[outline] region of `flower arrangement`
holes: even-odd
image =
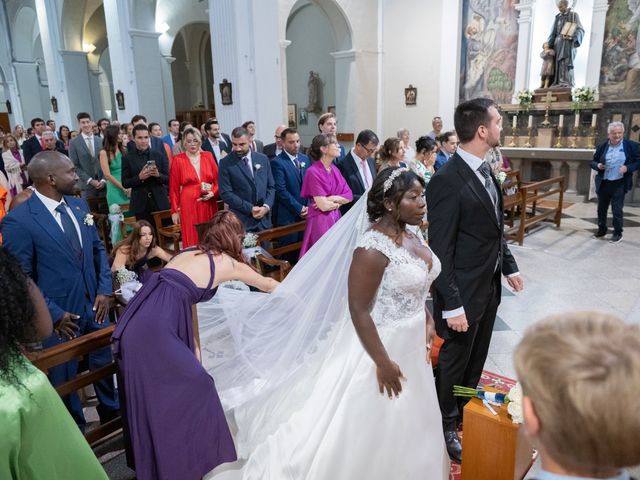
[[[524,113],[528,113],[531,107],[533,100],[534,93],[530,90],[527,89],[519,91],[516,95],[516,98],[520,107]]]
[[[94,224],[94,218],[92,214],[88,213],[87,213],[84,218],[84,224],[88,226],[93,226]]]
[[[496,174],[496,178],[500,185],[503,185],[507,177],[506,172],[502,171],[501,171]]]
[[[252,233],[246,233],[243,239],[243,247],[246,248],[251,248],[256,246],[258,241],[258,237],[256,234]]]
[[[513,422],[517,424],[523,423],[522,404],[522,389],[520,383],[516,383],[510,390],[508,394],[497,392],[488,392],[481,388],[472,388],[454,385],[453,390],[454,396],[466,398],[479,398],[487,402],[497,404],[505,404]]]
[[[588,87],[584,86],[586,87],[574,88],[572,92],[572,108],[574,112],[579,113],[582,108],[586,107],[588,108],[595,99],[598,90],[594,87]]]
[[[116,278],[119,284],[122,285],[129,282],[137,281],[138,278],[136,273],[127,269],[125,266],[116,271]]]

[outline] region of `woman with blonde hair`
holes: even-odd
[[[26,141],[26,133],[24,128],[21,124],[17,124],[14,129],[13,134],[16,140],[19,147],[21,147],[23,142]]]
[[[397,131],[397,136],[401,141],[402,146],[404,150],[404,158],[403,160],[405,164],[409,165],[413,160],[415,156],[416,152],[413,148],[410,143],[410,133],[408,129],[404,128]]]
[[[12,197],[16,196],[28,185],[28,176],[26,170],[26,164],[23,156],[16,139],[11,133],[4,137],[2,144],[3,148],[2,159],[4,163],[10,193]]]

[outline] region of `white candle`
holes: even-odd
[[[580,117],[579,113],[576,113],[575,118],[574,127],[577,128],[579,127]]]
[[[565,115],[561,114],[559,116],[559,126],[561,129],[564,125],[564,116]]]
[[[514,115],[512,121],[512,128],[515,129],[517,128],[517,115]]]
[[[528,128],[532,128],[533,118],[533,116],[531,115],[529,115],[528,122]]]
[[[593,114],[592,118],[592,122],[591,126],[595,128],[596,127],[597,115],[598,114]]]

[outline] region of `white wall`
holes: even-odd
[[[442,2],[418,0],[383,0],[383,7],[383,80],[382,87],[383,101],[382,110],[383,118],[382,131],[378,132],[381,143],[386,138],[396,135],[399,129],[406,128],[411,132],[411,141],[412,145],[418,137],[432,131],[431,120],[434,116],[444,114],[438,111],[439,96],[440,62],[455,61],[455,56],[450,53],[445,46],[441,46],[441,32]],[[418,89],[417,106],[405,106],[404,90],[410,84]]]
[[[304,6],[290,18],[287,30],[286,37],[291,43],[286,50],[288,97],[289,104],[296,104],[298,109],[298,130],[303,144],[309,146],[314,136],[318,134],[317,121],[320,114],[308,113],[308,125],[300,125],[299,120],[299,113],[301,108],[306,108],[308,104],[308,78],[311,70],[318,73],[323,83],[323,98],[322,102],[323,112],[331,105],[335,106],[335,75],[334,60],[330,53],[336,51],[336,44],[330,22],[325,13],[316,4],[309,4]],[[267,132],[273,131],[276,125],[267,127]]]

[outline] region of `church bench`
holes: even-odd
[[[257,233],[259,245],[266,245],[265,250],[268,255],[260,254],[256,254],[256,263],[260,273],[271,277],[282,282],[292,267],[291,263],[286,260],[278,259],[279,256],[295,254],[300,251],[302,245],[302,241],[292,243],[284,245],[278,244],[278,239],[290,235],[304,232],[306,225],[306,221],[302,221],[296,223],[284,226],[271,228]]]
[[[565,180],[563,175],[536,182],[522,182],[518,171],[507,173],[507,179],[511,179],[515,192],[503,196],[503,209],[506,214],[504,237],[508,240],[515,240],[522,246],[526,231],[533,226],[543,221],[551,221],[559,228],[561,220]],[[554,199],[555,206],[540,207],[539,200],[556,195]],[[515,217],[519,214],[517,223]]]
[[[27,357],[35,366],[46,374],[50,368],[74,359],[78,359],[95,350],[109,345],[115,324],[105,328],[79,337],[55,346],[38,351],[27,353]],[[115,362],[111,363],[95,370],[77,374],[75,378],[55,387],[58,394],[64,396],[83,388],[101,379],[114,375],[116,371]],[[88,431],[84,435],[88,443],[92,445],[103,439],[122,428],[122,419],[119,415],[108,422]]]
[[[157,234],[157,241],[159,246],[170,251],[177,254],[180,250],[181,230],[181,226],[173,224],[171,218],[171,210],[163,210],[161,211],[152,212],[152,214]],[[172,243],[172,248],[167,247],[169,243]],[[168,223],[172,223],[169,225],[165,225]]]

